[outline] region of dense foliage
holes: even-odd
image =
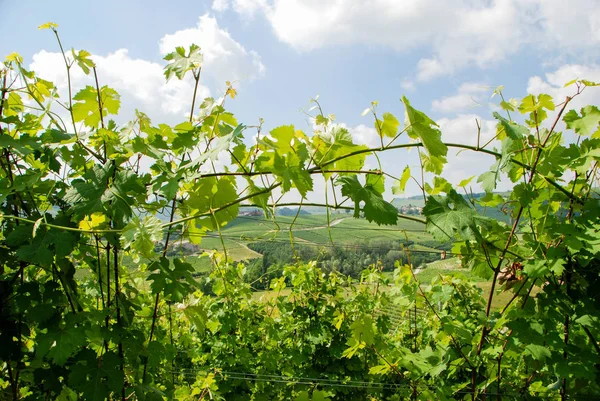
[[[261,254],[262,258],[247,261],[246,279],[249,283],[253,283],[253,288],[262,289],[268,288],[271,280],[281,276],[286,266],[298,262],[306,262],[314,261],[318,267],[326,273],[337,272],[355,279],[359,279],[365,267],[378,263],[383,271],[393,271],[398,263],[402,265],[407,264],[410,258],[412,267],[418,267],[430,262],[439,260],[441,252],[420,251],[406,251],[414,242],[410,240],[400,241],[373,239],[355,242],[351,245],[337,246],[333,245],[321,246],[310,246],[298,244],[293,245],[274,241],[265,241],[250,243],[249,248]],[[452,245],[435,243],[436,249],[450,251]]]
[[[237,91],[228,83],[224,99],[191,100],[190,118],[174,126],[154,123],[140,111],[134,121],[120,125],[110,119],[121,108],[118,92],[101,84],[89,52],[63,52],[68,77],[77,67],[90,76],[90,85],[73,94],[69,78],[68,97],[61,100],[54,84],[27,70],[19,54],[9,54],[1,70],[0,85],[0,399],[121,400],[203,399],[246,400],[293,399],[297,400],[514,399],[580,398],[600,395],[600,257],[600,206],[596,192],[600,154],[600,112],[595,105],[569,111],[571,98],[554,100],[546,94],[506,102],[497,89],[506,118],[496,112],[498,132],[493,144],[443,144],[437,124],[402,98],[406,115],[404,127],[392,113],[378,113],[376,101],[366,112],[371,113],[382,145],[372,149],[353,143],[351,135],[322,111],[319,101],[313,98],[316,130],[309,135],[288,125],[275,128],[266,136],[258,125],[258,142],[248,145],[243,136],[257,133],[239,122],[223,106]],[[166,258],[175,232],[178,239],[199,243],[208,231],[216,232],[237,216],[241,204],[262,208],[267,217],[275,218],[276,192],[296,191],[304,199],[318,178],[339,189],[343,199],[324,199],[326,208],[350,209],[354,216],[379,224],[396,224],[399,218],[423,222],[440,243],[454,242],[453,253],[461,257],[463,267],[493,281],[488,298],[471,282],[444,276],[422,287],[414,275],[409,253],[399,257],[391,284],[382,273],[384,257],[363,268],[360,284],[336,273],[326,274],[313,263],[289,262],[261,300],[245,280],[246,268],[229,260],[226,251],[206,255],[214,266],[209,277],[197,281],[191,264],[179,257]],[[363,171],[365,157],[383,152],[401,152],[409,147],[419,151],[423,171],[434,175],[431,182],[419,181],[427,200],[422,216],[403,216],[382,196],[390,183],[394,193],[401,193],[412,174],[408,166],[399,178],[379,170]],[[456,188],[441,177],[449,148],[489,154],[491,167],[477,178],[487,193],[478,199],[459,195]],[[178,48],[166,57],[165,78],[191,76],[197,87],[203,62],[199,47]],[[511,215],[510,224],[480,215],[479,210],[500,205]],[[515,183],[511,194],[493,193],[501,175]],[[213,161],[224,152],[231,158],[229,171],[215,171]],[[597,84],[579,79],[571,83],[574,96]],[[493,307],[497,290],[513,294],[505,305]],[[42,25],[57,35],[56,24]],[[514,114],[525,116],[522,124],[513,120]],[[125,268],[124,259],[133,260],[134,268]],[[201,291],[208,282],[211,293]],[[469,178],[457,186],[468,187]]]

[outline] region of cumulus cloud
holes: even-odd
[[[432,105],[432,110],[435,111],[447,114],[452,113],[463,112],[467,110],[479,107],[484,106],[486,101],[486,94],[492,90],[489,86],[479,83],[466,82],[462,84],[458,89],[455,95],[450,96],[439,99],[433,100]]]
[[[106,55],[97,55],[91,56],[97,66],[100,85],[106,85],[115,89],[120,93],[123,107],[121,118],[132,119],[134,109],[138,109],[158,119],[178,123],[189,111],[194,86],[191,76],[183,80],[172,79],[166,82],[163,73],[163,63],[131,57],[127,49],[119,49]],[[258,54],[247,50],[230,36],[228,32],[220,28],[215,18],[205,15],[199,18],[197,27],[165,35],[160,41],[159,48],[163,55],[174,50],[175,46],[189,46],[192,42],[200,45],[204,54],[203,82],[207,80],[214,82],[214,87],[223,87],[225,79],[233,81],[254,79],[262,76],[265,69]],[[62,97],[66,96],[67,76],[61,53],[42,51],[35,53],[30,68],[40,76],[55,83]],[[72,85],[75,92],[87,85],[94,85],[92,77],[86,75],[78,68],[71,68]],[[210,95],[209,85],[203,84],[198,88],[198,97],[202,98]]]
[[[220,28],[215,18],[206,14],[200,17],[196,27],[182,30],[164,36],[159,43],[160,51],[163,55],[173,51],[178,46],[188,47],[192,44],[200,45],[204,58],[204,71],[219,83],[227,81],[243,81],[255,79],[264,75],[265,67],[260,57],[256,52],[247,50],[238,42],[234,40],[228,32]]]
[[[584,79],[596,82],[600,82],[600,65],[596,64],[586,65],[572,64],[568,64],[562,66],[551,72],[546,73],[544,78],[537,76],[531,77],[528,81],[527,89],[528,93],[536,94],[545,93],[551,95],[556,103],[561,103],[568,96],[572,96],[576,91],[575,86],[563,87],[566,83],[574,79]],[[594,88],[587,88],[570,103],[569,108],[577,109],[585,105],[600,103],[600,92]]]
[[[595,0],[573,0],[567,3],[561,0],[493,0],[485,2],[474,2],[470,0],[377,0],[366,2],[358,0],[340,1],[296,0],[215,0],[212,8],[220,10],[230,8],[244,15],[252,15],[258,11],[263,12],[279,39],[300,51],[309,51],[326,46],[360,44],[386,46],[397,51],[407,51],[418,47],[427,49],[431,54],[418,62],[416,75],[418,80],[425,81],[449,74],[468,66],[486,67],[515,54],[526,46],[542,51],[559,50],[578,57],[597,57],[596,51],[600,41],[600,8]]]
[[[265,10],[267,6],[266,0],[214,0],[212,6],[213,10],[218,12],[222,12],[229,9],[232,9],[236,12],[248,17],[253,17],[256,12]]]
[[[376,147],[380,145],[380,139],[378,134],[374,127],[370,127],[363,124],[361,124],[354,127],[346,127],[352,136],[354,143],[371,147]]]

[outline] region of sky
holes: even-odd
[[[314,127],[305,113],[311,98],[317,95],[325,113],[335,113],[337,123],[347,127],[357,144],[378,145],[372,117],[360,115],[374,100],[379,102],[378,113],[391,112],[402,122],[404,113],[400,99],[403,95],[440,125],[443,141],[475,144],[477,136],[476,120],[480,121],[482,138],[492,138],[496,130],[492,112],[497,110],[498,97],[491,98],[494,88],[503,84],[506,98],[520,98],[529,93],[548,93],[559,103],[574,90],[562,86],[575,77],[600,82],[600,0],[288,0],[221,0],[205,1],[105,0],[101,2],[0,0],[0,37],[0,58],[16,51],[38,75],[54,82],[65,94],[66,74],[53,32],[36,28],[47,21],[56,22],[65,48],[85,49],[94,55],[101,84],[115,88],[122,95],[121,123],[132,117],[136,108],[150,115],[154,123],[165,122],[173,124],[186,120],[192,92],[192,82],[163,79],[164,56],[178,46],[200,45],[204,56],[200,96],[222,97],[227,81],[232,81],[240,95],[225,105],[243,124],[254,125],[263,117],[265,130],[290,124],[310,134]],[[451,151],[442,176],[456,185],[462,179],[484,172],[495,161],[488,156]],[[414,171],[418,170],[417,152],[387,152],[381,159],[384,170],[399,177],[406,164]],[[600,90],[589,90],[573,101],[573,108],[600,103]],[[74,72],[73,85],[78,89],[91,82],[83,73]],[[311,199],[322,198],[323,183],[317,183]],[[410,182],[405,195],[419,194],[418,186]],[[366,168],[377,168],[375,159],[369,158]],[[503,181],[498,189],[505,189],[510,185]],[[474,193],[481,188],[473,181]]]

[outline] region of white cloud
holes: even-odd
[[[567,64],[562,66],[554,71],[545,74],[545,79],[538,76],[530,77],[527,88],[528,93],[536,94],[545,93],[551,95],[557,104],[563,102],[567,96],[573,96],[576,92],[576,87],[573,85],[565,88],[564,85],[568,82],[574,79],[584,79],[596,82],[600,82],[600,65],[596,64],[588,65]],[[569,109],[578,109],[586,105],[600,103],[600,91],[596,87],[587,88],[570,102]]]
[[[216,9],[231,8],[243,15],[251,15],[260,10],[265,14],[278,38],[301,52],[329,46],[358,44],[387,46],[397,51],[406,51],[416,48],[425,48],[431,54],[421,59],[417,66],[417,79],[423,81],[450,74],[467,66],[486,67],[503,60],[528,46],[539,51],[559,51],[580,58],[588,56],[592,58],[597,57],[597,48],[600,43],[600,9],[596,0],[574,0],[567,2],[560,0],[491,0],[484,2],[468,0],[375,0],[367,2],[360,0],[336,1],[307,0],[261,0],[215,0],[212,6]]]
[[[236,12],[242,14],[247,17],[253,17],[257,11],[265,10],[267,4],[265,0],[214,0],[212,6],[213,10],[218,12],[222,12],[231,8]]]
[[[346,127],[352,136],[354,143],[371,147],[376,147],[380,145],[380,139],[378,134],[374,127],[370,127],[363,124],[353,127]]]
[[[265,68],[260,57],[256,52],[246,50],[239,42],[235,41],[227,31],[220,28],[215,18],[205,14],[199,18],[198,25],[194,28],[185,29],[164,36],[159,43],[160,51],[163,55],[171,52],[178,46],[188,47],[192,44],[196,44],[201,47],[204,58],[203,74],[208,73],[218,84],[222,84],[226,81],[244,81],[251,80],[264,76]]]
[[[122,112],[119,119],[120,122],[133,118],[133,109],[138,109],[148,114],[159,122],[164,120],[175,123],[188,114],[193,92],[194,84],[190,76],[182,81],[174,78],[166,82],[163,73],[164,64],[142,59],[131,58],[127,49],[120,49],[105,56],[97,55],[91,56],[97,66],[100,86],[106,85],[117,90],[121,96]],[[165,35],[160,41],[159,47],[162,54],[170,52],[177,46],[189,46],[192,42],[200,45],[204,54],[203,78],[214,81],[216,87],[223,88],[225,79],[231,81],[257,78],[263,75],[265,69],[258,54],[248,51],[225,31],[220,28],[214,18],[205,15],[200,17],[197,27]],[[63,98],[67,95],[67,75],[61,53],[42,51],[34,54],[30,68],[40,76],[56,84]],[[71,69],[72,85],[75,93],[86,85],[95,85],[91,76],[87,76],[76,66]],[[209,85],[201,84],[198,89],[197,98],[201,99],[210,95]]]
[[[443,113],[450,113],[463,112],[467,110],[485,106],[487,101],[486,98],[486,92],[491,92],[491,88],[483,84],[468,82],[463,84],[457,89],[457,94],[439,99],[434,100],[432,103],[432,110]]]
[[[416,86],[414,82],[413,81],[408,79],[403,79],[400,85],[401,87],[401,88],[407,91],[412,92],[416,90]]]
[[[189,79],[181,81],[173,79],[167,83],[164,78],[162,65],[147,60],[130,58],[127,49],[120,49],[105,56],[91,56],[96,64],[100,86],[106,85],[117,90],[121,96],[121,102],[123,109],[123,117],[129,119],[133,117],[133,110],[136,108],[153,116],[183,115],[187,110],[191,101],[193,86]],[[67,95],[67,74],[61,54],[42,50],[34,55],[30,68],[40,76],[53,82],[58,88],[62,98]],[[95,85],[92,76],[86,76],[77,66],[71,69],[71,81],[74,93],[87,85]],[[207,86],[200,86],[199,91],[199,97],[210,95]]]

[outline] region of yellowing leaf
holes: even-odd
[[[411,175],[411,172],[409,166],[406,166],[400,178],[392,188],[392,192],[394,195],[398,195],[404,193],[406,186],[407,183]]]
[[[471,176],[471,177],[461,180],[459,184],[458,183],[458,187],[462,187],[463,188],[467,186],[473,179],[476,176]]]
[[[91,231],[99,227],[107,221],[105,215],[101,213],[97,212],[90,216],[86,216],[79,224],[79,228],[83,230],[87,230]]]
[[[400,124],[396,117],[390,113],[383,113],[383,120],[376,119],[375,124],[375,128],[381,137],[382,136],[390,137],[392,138],[396,136]]]
[[[57,28],[58,26],[58,24],[52,22],[49,22],[42,24],[39,26],[38,25],[38,30],[51,29]]]
[[[20,64],[23,62],[23,58],[22,57],[19,53],[13,52],[12,51],[5,59],[5,63],[15,62],[19,64]]]

